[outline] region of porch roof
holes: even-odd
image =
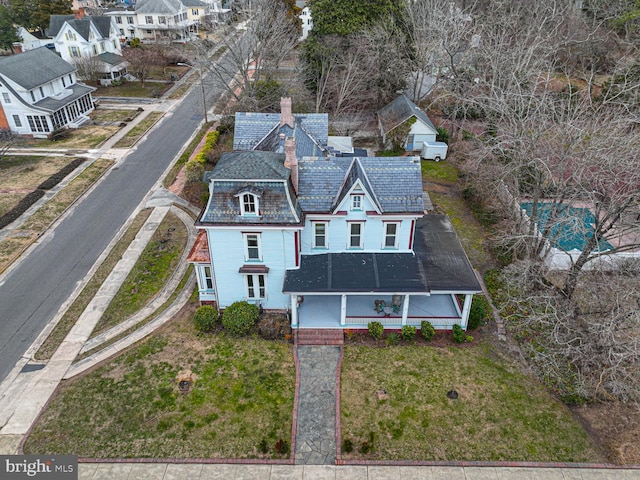
[[[299,269],[286,271],[283,288],[283,292],[288,293],[309,292],[325,293],[352,292],[383,292],[428,293],[429,289],[424,273],[418,260],[412,253],[329,253],[317,255],[302,255]]]
[[[193,263],[210,263],[211,260],[210,257],[207,233],[202,229],[198,234],[198,235],[187,257],[187,261]]]
[[[286,271],[283,287],[284,293],[329,293],[364,292],[419,293],[456,292],[461,293],[474,293],[481,292],[481,286],[448,217],[444,215],[428,214],[416,221],[414,253],[332,253],[316,255],[302,255],[300,269]]]

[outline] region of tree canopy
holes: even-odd
[[[313,17],[313,28],[310,34],[314,37],[321,37],[327,35],[337,35],[344,36],[356,33],[386,17],[395,15],[399,10],[401,3],[397,0],[310,0],[310,6]]]

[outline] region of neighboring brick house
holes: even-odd
[[[77,82],[76,68],[46,47],[41,47],[15,55],[0,58],[0,128],[7,128],[19,135],[29,135],[40,138],[46,137],[57,128],[73,127],[87,119],[86,115],[95,109],[91,93],[96,89]]]
[[[425,215],[420,160],[416,157],[328,157],[328,117],[324,114],[291,114],[291,99],[283,99],[280,114],[237,113],[233,152],[223,154],[213,170],[205,175],[211,197],[195,223],[200,233],[187,259],[196,266],[201,303],[215,303],[221,310],[239,299],[258,304],[263,308],[290,312],[292,326],[298,328],[366,328],[370,321],[380,321],[387,328],[398,328],[428,320],[437,328],[450,329],[456,323],[466,328],[472,297],[482,289],[446,215]]]

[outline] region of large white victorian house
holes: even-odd
[[[113,17],[109,16],[85,16],[77,19],[74,15],[51,15],[50,20],[50,25],[47,32],[53,39],[55,49],[63,59],[72,64],[90,59],[96,59],[95,67],[100,73],[100,82],[105,85],[127,74],[127,63],[122,55],[119,30]]]
[[[209,183],[210,199],[195,224],[200,233],[188,259],[197,267],[200,301],[214,303],[222,309],[239,300],[247,300],[268,309],[289,311],[293,328],[366,328],[370,321],[380,321],[387,328],[398,328],[428,320],[437,328],[449,329],[455,324],[466,327],[473,294],[482,290],[447,216],[426,214],[424,210],[420,159],[416,157],[387,157],[329,156],[327,114],[291,114],[291,99],[282,99],[281,114],[237,113],[233,152],[224,154],[213,170],[204,176]]]
[[[85,120],[87,114],[94,110],[94,105],[91,93],[96,89],[77,82],[76,68],[44,46],[15,55],[0,58],[0,128],[7,128],[17,134],[44,138],[56,129],[73,126]]]

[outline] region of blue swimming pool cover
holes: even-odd
[[[589,209],[560,204],[556,205],[548,203],[538,203],[537,221],[539,230],[546,234],[553,246],[563,251],[582,250],[593,233],[594,215]],[[533,202],[524,202],[520,205],[531,219],[533,207]],[[603,240],[599,244],[599,251],[605,251],[614,248],[609,242]],[[547,223],[553,216],[551,228],[545,233]]]

